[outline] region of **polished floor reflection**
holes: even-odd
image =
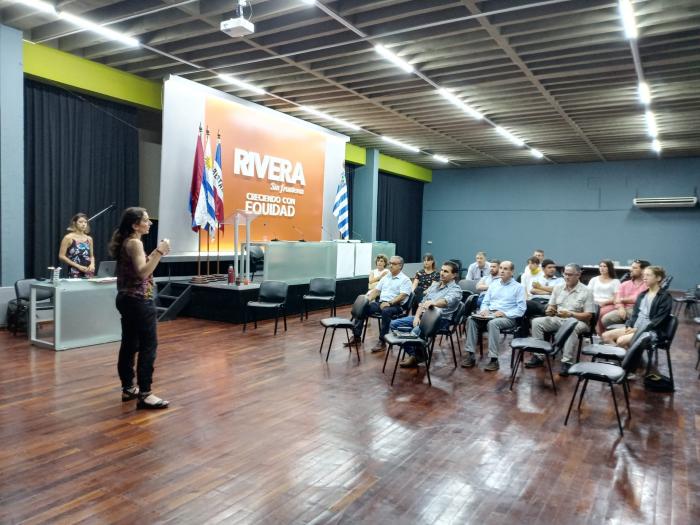
[[[695,325],[683,318],[672,352],[678,390],[674,395],[645,392],[640,380],[631,387],[632,420],[625,419],[625,436],[620,438],[608,387],[590,384],[581,413],[575,412],[567,427],[562,426],[575,379],[556,378],[560,394],[555,396],[542,369],[519,372],[513,391],[509,392],[509,349],[502,345],[500,372],[454,369],[448,345],[436,353],[430,389],[423,371],[399,370],[394,387],[389,387],[390,373],[382,374],[383,354],[370,354],[377,327],[373,325],[360,363],[335,341],[328,364],[318,353],[323,312],[313,313],[307,321],[290,320],[288,332],[273,336],[270,321],[242,335],[240,326],[186,319],[161,324],[154,392],[170,400],[171,409],[157,412],[136,411],[134,403],[121,403],[116,372],[116,343],[58,353],[29,347],[25,339],[0,332],[0,523],[408,523],[677,523],[700,523],[700,384],[695,369]]]

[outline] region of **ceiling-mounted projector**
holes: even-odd
[[[244,17],[244,10],[248,5],[248,0],[238,0],[238,4],[235,10],[233,18],[220,22],[220,30],[230,36],[236,38],[246,36],[254,33],[254,24]]]

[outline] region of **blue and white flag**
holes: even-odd
[[[348,217],[349,203],[345,175],[342,174],[337,190],[333,207],[333,215],[337,218],[338,224],[338,229],[340,233],[341,239],[349,239],[349,215]]]
[[[216,216],[215,191],[214,187],[215,183],[213,174],[214,166],[211,150],[210,138],[207,131],[206,144],[204,153],[205,175],[203,178],[202,185],[205,199],[206,209],[206,226],[203,227],[209,231],[210,236],[214,236],[215,231],[218,227],[218,222]]]

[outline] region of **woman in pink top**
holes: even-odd
[[[644,282],[642,274],[644,269],[650,265],[649,261],[643,260],[636,260],[631,264],[630,275],[630,279],[621,283],[615,295],[614,304],[614,309],[610,311],[605,315],[601,317],[601,321],[605,329],[614,324],[623,324],[632,314],[633,308],[637,298],[641,293],[647,290],[647,286]]]

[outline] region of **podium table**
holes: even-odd
[[[121,341],[121,317],[115,306],[117,292],[115,280],[64,279],[54,284],[50,282],[39,282],[31,285],[29,321],[29,331],[30,341],[33,345],[52,349],[57,351],[117,341]],[[43,321],[37,318],[37,292],[40,288],[54,291],[53,337],[44,339],[38,336],[38,323]]]

